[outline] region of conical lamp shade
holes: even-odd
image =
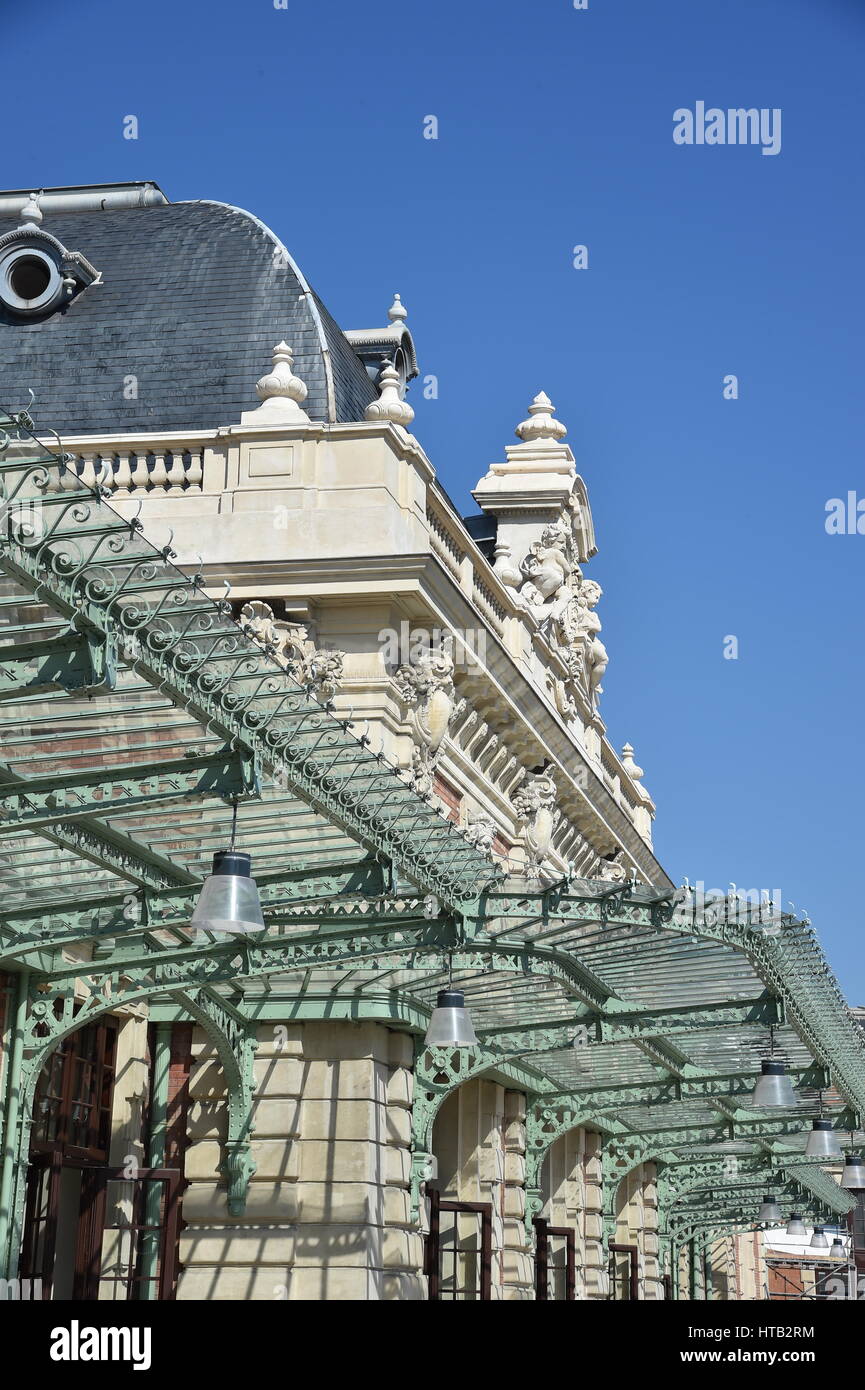
[[[445,990],[438,993],[436,1006],[432,1013],[425,1037],[425,1045],[444,1047],[450,1046],[474,1047],[479,1044],[462,992],[455,990]]]
[[[757,1082],[752,1095],[752,1103],[758,1107],[789,1107],[797,1105],[797,1097],[783,1063],[766,1058],[761,1064],[761,1076]]]
[[[757,1215],[757,1220],[761,1222],[778,1222],[782,1220],[782,1213],[779,1205],[773,1193],[766,1193]]]
[[[851,1154],[846,1159],[840,1182],[841,1186],[848,1189],[865,1189],[865,1162],[860,1155]]]
[[[830,1254],[833,1258],[842,1259],[846,1258],[846,1249],[840,1238],[836,1237],[833,1241],[830,1250]]]
[[[815,1225],[810,1242],[810,1248],[815,1249],[829,1249],[829,1242],[822,1227]]]
[[[190,921],[191,926],[212,932],[247,933],[262,931],[265,927],[257,885],[250,875],[251,857],[247,854],[234,851],[221,851],[214,854],[212,873],[205,881]]]
[[[814,1119],[812,1126],[812,1131],[808,1138],[805,1152],[808,1157],[820,1157],[828,1159],[840,1159],[843,1154],[838,1138],[832,1128],[831,1121],[823,1119]]]
[[[791,1213],[786,1229],[786,1235],[805,1241],[807,1233],[800,1213]]]

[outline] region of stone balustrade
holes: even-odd
[[[68,459],[66,473],[52,480],[51,491],[75,488],[74,478],[91,488],[98,484],[116,494],[129,495],[158,493],[169,494],[201,493],[203,489],[204,458],[210,431],[191,435],[169,434],[162,435],[82,437],[64,441],[64,449]]]

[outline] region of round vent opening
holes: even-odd
[[[51,281],[51,272],[47,264],[38,256],[24,255],[14,262],[10,269],[9,280],[13,292],[20,298],[27,301],[38,299],[47,289]]]
[[[52,256],[38,248],[24,245],[10,250],[0,258],[0,299],[8,308],[21,315],[31,315],[53,308],[63,295],[64,283],[58,266]]]

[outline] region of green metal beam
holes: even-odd
[[[738,1118],[717,1124],[670,1126],[629,1132],[635,1139],[656,1145],[676,1147],[682,1145],[708,1143],[723,1143],[733,1139],[757,1139],[801,1133],[808,1123],[808,1115],[795,1115],[791,1113],[783,1117],[769,1118],[767,1114],[750,1119]],[[846,1110],[832,1113],[826,1111],[825,1118],[831,1120],[833,1128],[850,1129],[852,1116]]]
[[[697,1031],[702,1028],[738,1026],[749,1024],[764,1026],[780,1022],[778,1001],[765,993],[754,999],[681,1009],[636,1009],[617,999],[613,1017],[583,1011],[574,1018],[534,1026],[526,1025],[484,1030],[479,1035],[485,1045],[519,1052],[552,1050],[560,1048],[646,1039],[655,1044],[659,1055],[664,1046],[660,1033],[665,1037]],[[675,1066],[688,1066],[687,1060],[670,1048],[665,1057]]]
[[[549,1101],[556,1099],[579,1108],[581,1104],[601,1105],[620,1108],[667,1105],[675,1101],[700,1098],[749,1096],[760,1073],[759,1064],[747,1069],[742,1069],[735,1072],[702,1072],[693,1066],[684,1080],[671,1075],[668,1081],[660,1080],[653,1082],[588,1088],[584,1091],[577,1090],[553,1091],[545,1098]],[[828,1085],[823,1069],[815,1065],[789,1071],[791,1082],[795,1088],[805,1087],[817,1089]]]
[[[243,1014],[250,1022],[280,1024],[295,1022],[328,1021],[378,1022],[415,1034],[424,1033],[429,1021],[430,1011],[396,992],[390,993],[380,990],[354,994],[342,994],[306,992],[302,995],[291,996],[280,993],[244,996],[242,1004]],[[184,1010],[169,998],[160,998],[150,1004],[148,1016],[154,1022],[181,1021],[185,1016]]]
[[[93,634],[77,632],[47,640],[32,641],[0,647],[0,702],[18,699],[22,696],[60,691],[78,694],[90,694],[113,689],[116,683],[116,664],[110,639]]]
[[[15,777],[11,785],[0,786],[0,836],[21,831],[39,832],[45,827],[83,817],[105,817],[152,805],[169,807],[172,800],[199,797],[239,798],[257,794],[257,777],[252,759],[246,754],[225,749],[218,753],[83,771],[67,771],[53,776],[19,779],[7,768],[2,769],[1,783]]]
[[[743,1026],[751,1024],[764,1027],[784,1021],[778,999],[765,992],[756,998],[673,1009],[649,1009],[633,1017],[620,1016],[614,1019],[603,1019],[600,1025],[600,1042],[612,1042],[643,1038],[665,1038],[683,1033],[698,1032],[702,1028]]]

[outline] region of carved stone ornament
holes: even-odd
[[[440,647],[413,659],[411,664],[400,666],[395,673],[394,680],[400,698],[407,707],[407,716],[414,743],[412,769],[415,785],[424,795],[432,790],[434,769],[441,753],[442,745],[456,707],[456,694],[453,681],[454,665],[450,642],[444,642]]]
[[[596,876],[606,881],[613,882],[624,882],[627,877],[627,871],[625,865],[620,862],[622,852],[619,847],[609,858],[600,857],[596,867]]]
[[[309,421],[309,416],[301,407],[308,394],[306,384],[293,373],[293,352],[284,340],[274,347],[272,354],[272,368],[256,382],[255,389],[261,403],[255,410],[242,412],[241,423],[264,424],[272,423],[297,424]]]
[[[510,588],[519,589],[524,578],[514,560],[512,546],[499,541],[495,546],[493,569],[503,584]]]
[[[521,825],[526,855],[526,877],[539,878],[551,846],[556,817],[557,788],[552,778],[547,773],[536,773],[527,776],[513,796],[513,804]]]
[[[470,815],[466,832],[466,839],[477,848],[485,853],[491,853],[496,833],[496,826],[492,819],[483,813]]]
[[[523,560],[520,567],[524,577],[519,593],[525,605],[541,620],[548,619],[558,612],[571,599],[574,582],[580,578],[580,568],[573,559],[570,529],[560,521],[546,525],[539,539],[532,544],[529,554]]]
[[[399,393],[400,381],[399,375],[391,360],[384,359],[378,381],[379,397],[367,406],[364,414],[367,421],[378,422],[389,421],[407,428],[414,418],[413,408],[401,398]]]
[[[301,684],[311,689],[313,696],[323,704],[332,699],[342,679],[345,653],[335,650],[318,648],[311,639],[307,626],[300,623],[277,620],[270,605],[263,601],[255,600],[246,603],[241,610],[240,621],[248,635],[261,645]]]
[[[567,435],[567,427],[560,421],[552,419],[556,409],[546,392],[542,391],[536,395],[528,409],[528,418],[516,426],[515,433],[523,443],[542,441],[561,441]]]
[[[566,722],[575,718],[578,712],[578,707],[572,694],[573,684],[570,679],[566,681],[558,679],[548,672],[547,677],[547,686],[557,711]]]
[[[299,672],[295,673],[299,682],[311,689],[314,696],[320,703],[326,703],[332,699],[336,692],[342,679],[344,664],[344,652],[334,650],[313,648],[304,655],[300,665]]]
[[[535,610],[536,616],[548,615],[542,621],[542,630],[567,667],[573,684],[582,688],[595,706],[603,689],[601,681],[608,664],[608,654],[598,635],[603,626],[595,610],[603,592],[596,580],[584,578],[576,566],[571,572],[566,586],[545,609]],[[562,701],[559,697],[556,703],[562,713]]]

